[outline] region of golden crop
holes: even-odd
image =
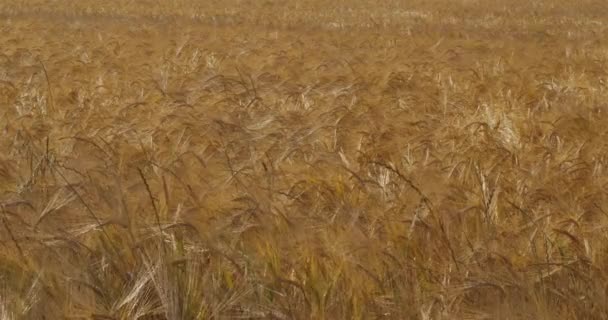
[[[608,319],[608,7],[604,1],[524,0],[389,1],[119,0],[0,0],[0,319]]]

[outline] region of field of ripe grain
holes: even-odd
[[[0,0],[0,319],[168,319],[608,319],[608,4],[599,0],[464,0],[404,1],[338,0],[266,1],[124,0]]]

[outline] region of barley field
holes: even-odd
[[[210,0],[0,0],[0,319],[158,319],[608,319],[608,3],[598,0],[413,0],[302,0],[298,1]]]

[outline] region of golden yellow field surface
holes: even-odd
[[[348,1],[310,0],[300,1],[0,0],[0,319],[584,319],[608,319],[608,6],[604,1],[524,0]]]

